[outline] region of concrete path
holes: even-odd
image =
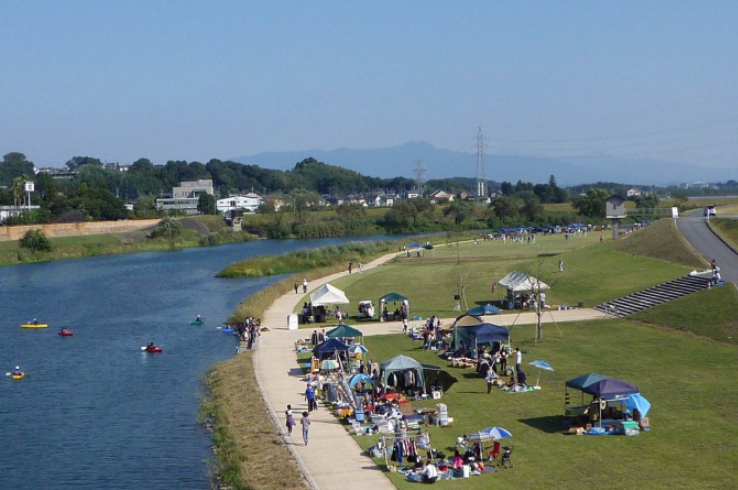
[[[705,219],[701,217],[695,218],[678,218],[677,223],[678,229],[686,239],[708,262],[714,259],[720,268],[720,273],[723,279],[738,283],[738,255],[718,237],[710,230]]]
[[[297,365],[294,349],[296,340],[308,338],[312,332],[308,329],[287,330],[287,319],[303,296],[302,294],[286,294],[278,299],[264,314],[262,324],[272,330],[262,335],[254,358],[256,373],[260,383],[266,403],[276,416],[284,433],[284,413],[287,404],[291,404],[299,423],[292,435],[285,437],[312,486],[325,490],[365,489],[378,490],[396,488],[371,459],[361,454],[362,450],[335,417],[322,406],[311,414],[310,438],[308,448],[303,445],[298,414],[307,409],[303,395],[305,388],[304,375]],[[564,311],[553,311],[544,315],[543,322],[562,322],[586,320],[606,317],[600,312],[588,308]],[[495,315],[494,322],[501,325],[518,325],[536,323],[535,313]],[[402,322],[387,322],[373,325],[362,330],[366,336],[402,332]],[[344,272],[328,276],[311,284],[311,291],[348,273]],[[396,254],[389,254],[365,265],[365,270],[379,266],[394,258]],[[444,319],[446,325],[452,323],[454,319]]]

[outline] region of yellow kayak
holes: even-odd
[[[48,326],[48,324],[44,324],[38,323],[40,324],[21,324],[20,327],[23,328],[47,328]]]
[[[11,379],[16,380],[20,380],[24,378],[25,374],[26,373],[21,373],[19,374],[13,374],[11,375]]]

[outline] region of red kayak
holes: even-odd
[[[60,336],[65,337],[70,337],[74,335],[73,332],[67,330],[65,331],[61,331],[57,334]]]
[[[162,353],[163,351],[164,350],[160,347],[146,347],[146,352],[155,353]]]

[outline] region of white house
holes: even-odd
[[[635,197],[641,196],[642,192],[640,188],[632,187],[626,190],[626,197],[630,198]]]
[[[207,194],[214,195],[213,183],[211,179],[201,179],[197,181],[189,181],[181,182],[179,187],[173,187],[173,198],[160,198],[156,200],[157,208],[163,210],[172,210],[183,211],[189,214],[198,214],[197,207],[200,194]]]
[[[219,199],[216,201],[216,205],[218,212],[225,213],[235,210],[242,210],[253,214],[263,204],[264,200],[261,196],[254,193],[248,193],[243,195],[237,195]]]

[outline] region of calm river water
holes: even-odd
[[[122,255],[0,268],[0,303],[2,340],[0,350],[0,489],[208,489],[206,461],[211,457],[209,436],[197,422],[198,399],[202,377],[210,366],[235,354],[236,339],[215,329],[243,299],[279,278],[224,280],[214,278],[215,273],[231,262],[255,255],[272,254],[348,241],[341,239],[301,241],[262,241],[183,251]],[[19,329],[19,325],[35,318],[51,326],[46,330]],[[17,365],[30,375],[20,381],[12,381],[3,375]],[[165,348],[162,354],[143,354],[140,347],[151,341]],[[71,326],[75,336],[64,339],[56,334],[63,325]],[[203,326],[188,325],[199,313],[206,320]]]

